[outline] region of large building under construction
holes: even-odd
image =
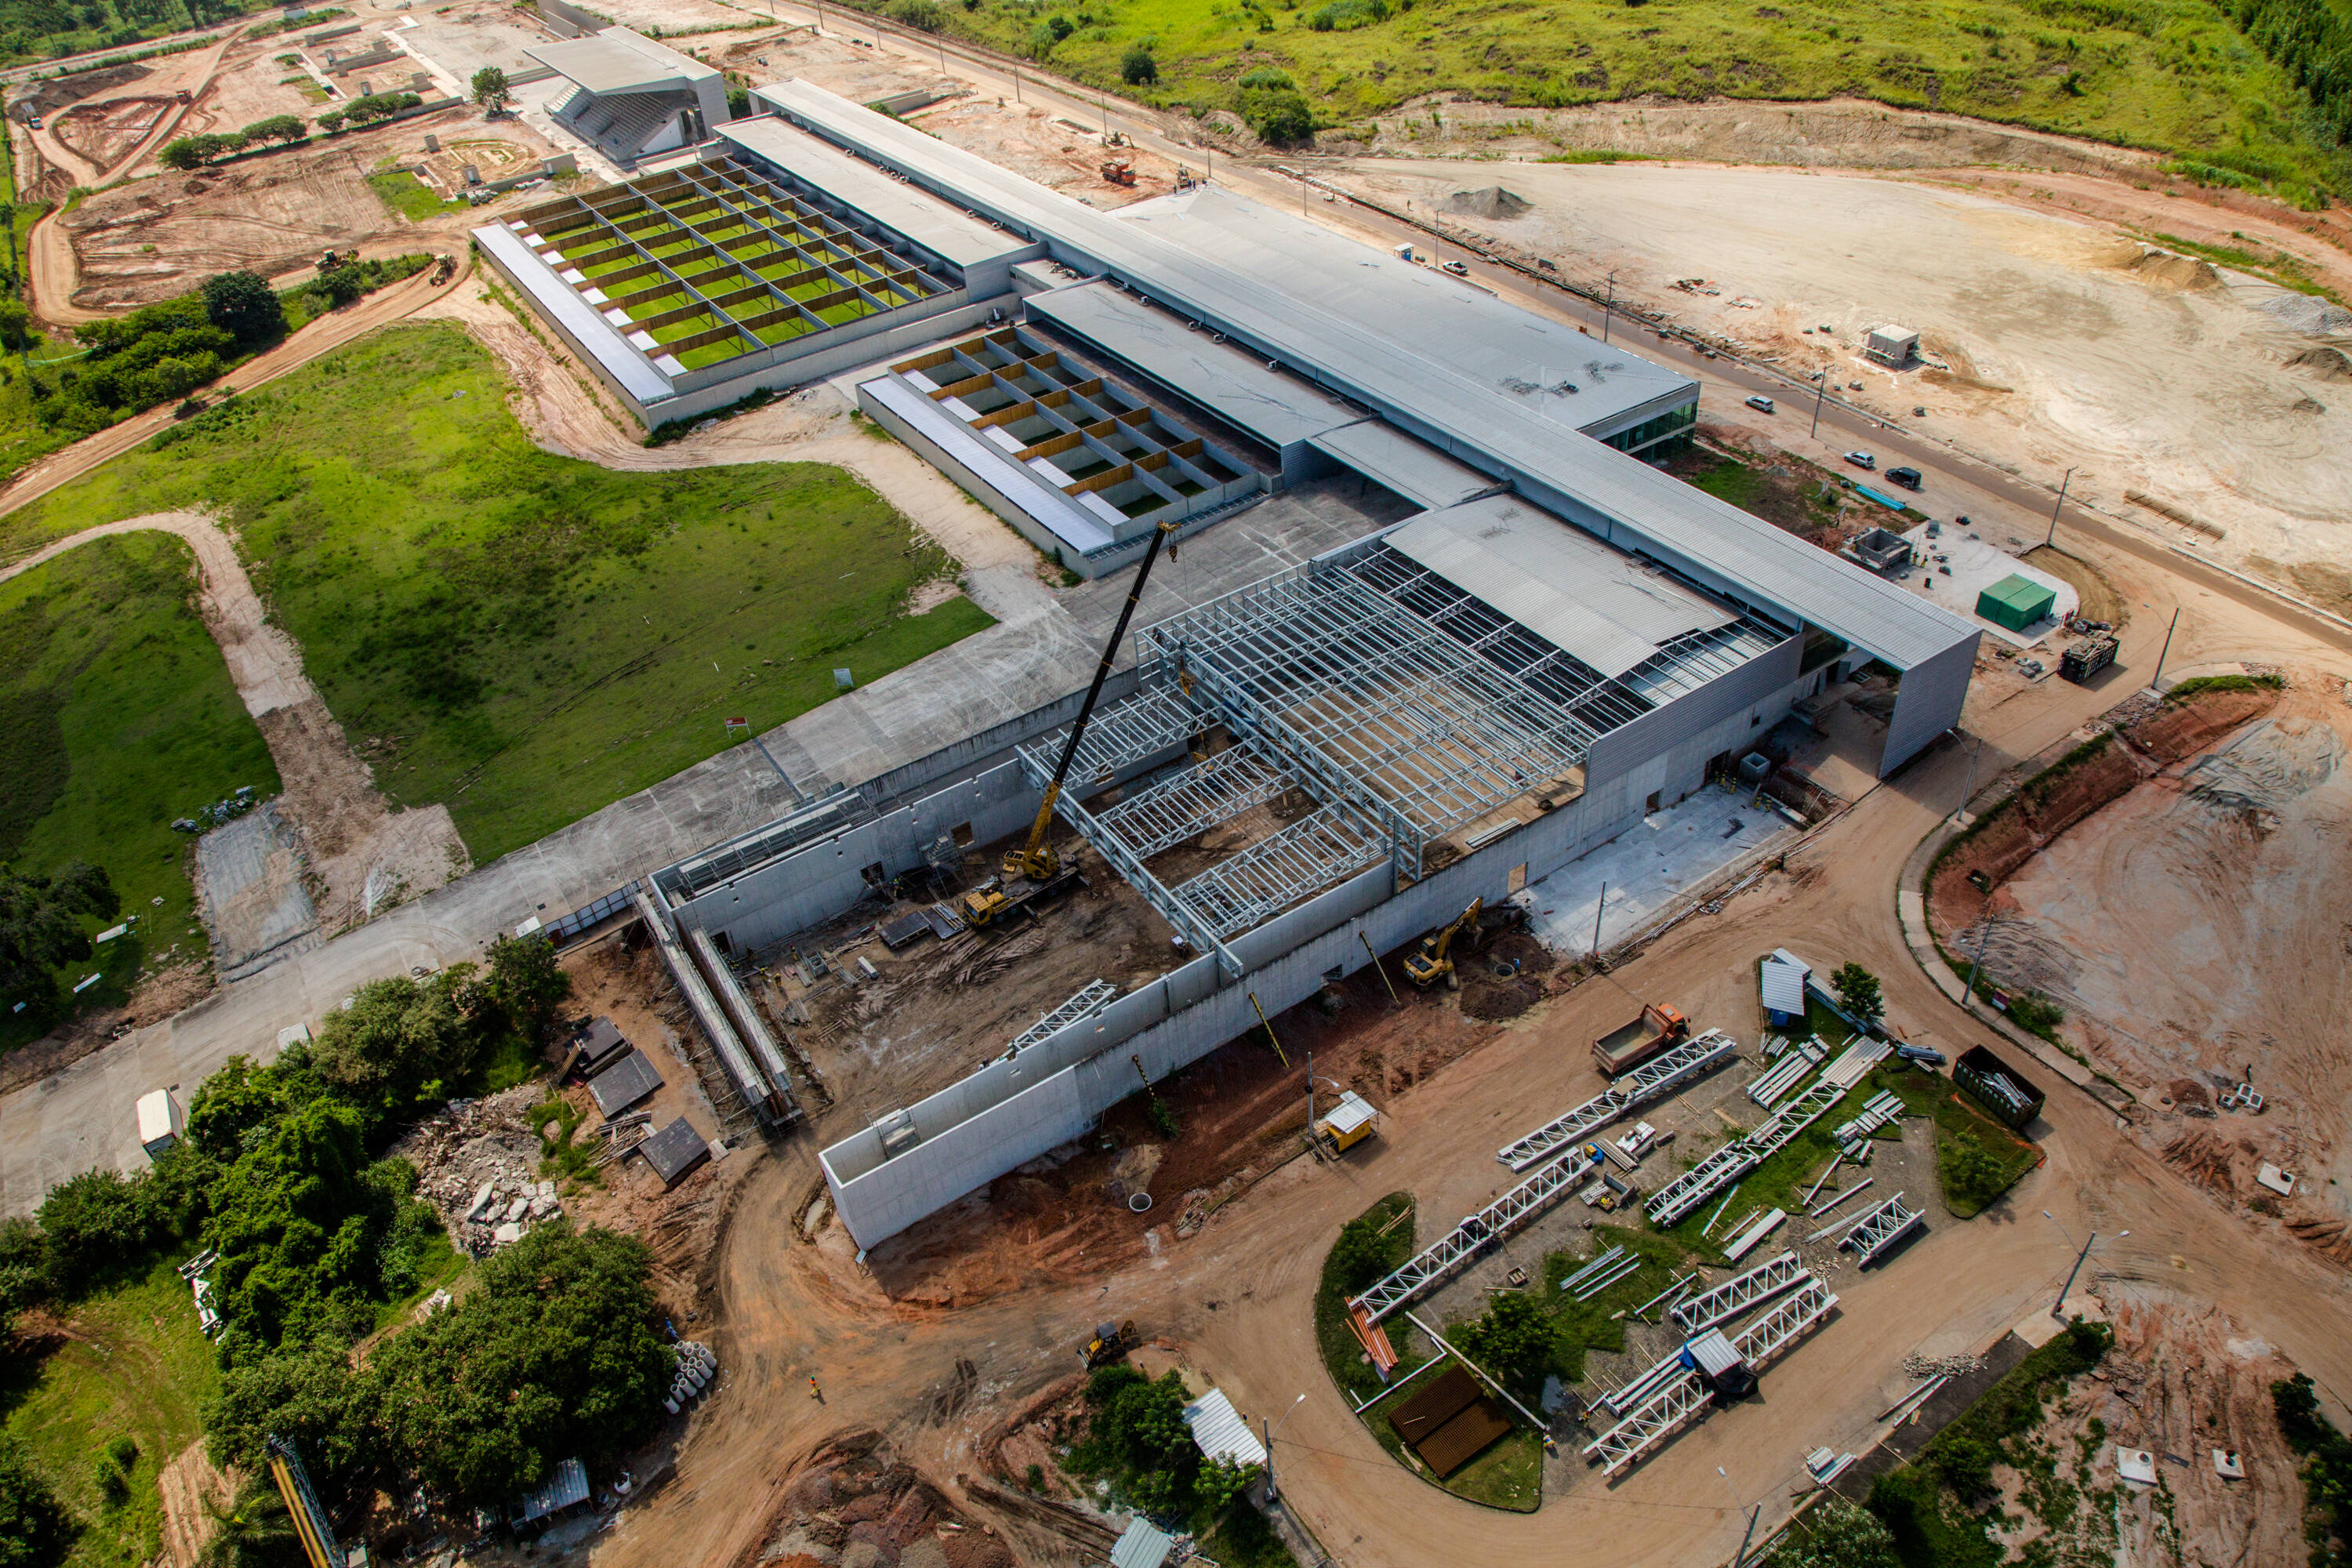
[[[840,1219],[869,1246],[1083,1131],[1146,1076],[1158,1079],[1484,897],[1505,899],[1695,790],[1834,675],[1873,660],[1901,674],[1880,766],[1890,772],[1959,720],[1979,632],[1953,615],[1657,470],[1643,456],[1686,437],[1696,414],[1693,382],[1433,272],[1210,187],[1106,215],[805,83],[755,92],[768,116],[722,128],[723,151],[688,168],[540,208],[483,234],[485,251],[650,420],[692,395],[698,374],[745,356],[800,379],[852,370],[864,409],[1072,570],[1093,576],[1134,561],[1157,526],[1247,529],[1253,499],[1325,472],[1353,472],[1404,500],[1404,521],[1139,630],[1081,743],[1058,815],[1166,921],[1181,962],[1122,994],[1104,984],[981,1069],[822,1151]],[[848,910],[880,879],[919,868],[940,842],[987,843],[1029,823],[1078,703],[1074,694],[655,876],[646,912],[698,955],[761,949]],[[1169,850],[1208,836],[1223,848],[1163,878]],[[719,1052],[756,1078],[765,1046]],[[679,342],[730,349],[697,369]],[[655,289],[680,302],[631,317]]]

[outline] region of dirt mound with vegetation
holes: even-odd
[[[2210,289],[2221,286],[2221,276],[2210,262],[2150,248],[2141,254],[2126,268],[2141,280],[2156,287],[2177,290]]]

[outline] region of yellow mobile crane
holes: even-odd
[[[1103,652],[1098,668],[1066,740],[1025,844],[1005,853],[998,874],[963,895],[960,901],[962,917],[974,928],[985,927],[1078,882],[1076,868],[1065,868],[1049,837],[1055,809],[1084,733],[1155,562],[1177,525],[1171,521],[1157,525],[1130,592]]]

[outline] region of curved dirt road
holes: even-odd
[[[1713,915],[1693,918],[1615,973],[1531,1011],[1478,1050],[1384,1105],[1381,1136],[1336,1167],[1296,1161],[1221,1211],[1200,1236],[1148,1253],[1140,1234],[1066,1233],[1066,1246],[994,1247],[985,1211],[961,1211],[944,1240],[931,1222],[936,1258],[1004,1263],[1003,1293],[950,1309],[915,1303],[939,1278],[905,1240],[883,1245],[863,1268],[837,1226],[806,1246],[790,1222],[817,1173],[813,1150],[847,1128],[815,1128],[753,1173],[716,1263],[722,1311],[711,1336],[729,1374],[678,1445],[677,1468],[595,1549],[599,1564],[751,1562],[793,1471],[834,1433],[871,1426],[944,1488],[977,1468],[982,1424],[1071,1368],[1071,1336],[1112,1311],[1168,1340],[1255,1419],[1305,1395],[1275,1451],[1286,1502],[1347,1568],[1557,1560],[1565,1542],[1591,1539],[1626,1563],[1719,1563],[1732,1555],[1749,1505],[1762,1503],[1766,1531],[1786,1515],[1804,1452],[1820,1444],[1857,1450],[1876,1433],[1874,1415],[1906,1386],[1905,1356],[1975,1352],[2050,1306],[2075,1258],[2063,1226],[2131,1237],[2102,1245],[2084,1282],[2111,1299],[2224,1301],[2246,1334],[2274,1344],[2332,1391],[2352,1390],[2352,1340],[2343,1333],[2346,1275],[2269,1225],[2255,1229],[2213,1204],[2127,1135],[2105,1103],[2062,1084],[2045,1109],[2047,1163],[1983,1217],[1935,1227],[1883,1274],[1838,1273],[1839,1316],[1766,1377],[1759,1400],[1694,1426],[1612,1488],[1587,1475],[1533,1516],[1499,1513],[1452,1499],[1403,1474],[1349,1412],[1318,1363],[1310,1305],[1323,1255],[1338,1227],[1387,1191],[1411,1187],[1423,1204],[1422,1234],[1487,1201],[1508,1179],[1490,1152],[1548,1110],[1578,1102],[1597,1086],[1579,1043],[1621,1020],[1627,995],[1670,998],[1694,1017],[1742,1016],[1754,1006],[1753,959],[1776,945],[1858,960],[1883,978],[1890,1016],[1948,1054],[1979,1043],[2015,1051],[1948,1002],[1906,951],[1892,894],[1908,852],[1957,801],[1972,764],[1966,746],[1948,742],[1860,801],[1767,880]],[[2061,739],[2146,679],[2175,602],[2189,604],[2170,668],[2256,657],[2345,668],[2341,654],[2129,557],[2104,563],[2136,611],[2124,630],[2123,675],[2105,692],[1986,682],[1970,704],[1969,731],[1986,742],[1976,784]],[[938,1415],[960,1357],[979,1363],[985,1409]],[[999,1531],[1037,1547],[1022,1521],[998,1516]],[[810,1374],[823,1378],[826,1404],[806,1398]]]
[[[260,729],[280,776],[280,806],[300,835],[321,889],[319,913],[330,931],[361,922],[372,915],[367,888],[373,875],[380,890],[399,885],[406,894],[423,894],[470,868],[470,858],[445,805],[394,811],[304,670],[300,650],[287,634],[270,622],[229,537],[204,512],[180,511],[150,514],[91,527],[59,539],[0,569],[2,583],[90,541],[132,531],[166,531],[186,542],[196,558],[199,613],[217,645],[241,700]]]
[[[461,286],[470,272],[470,259],[460,251],[457,267],[448,282],[436,286],[429,268],[308,323],[280,345],[229,373],[223,380],[246,391],[287,374],[383,325],[403,318]],[[167,405],[152,408],[54,453],[26,469],[0,495],[0,518],[87,473],[174,422],[174,409]]]

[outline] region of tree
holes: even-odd
[[[1764,1568],[1901,1568],[1894,1537],[1884,1523],[1868,1512],[1833,1496],[1811,1510],[1775,1542]]]
[[[325,1084],[373,1117],[404,1114],[422,1103],[446,1098],[446,1085],[473,1066],[477,1044],[454,995],[469,975],[446,971],[426,983],[399,974],[363,984],[348,1005],[327,1015],[309,1056]]]
[[[359,1110],[328,1097],[312,1102],[279,1120],[216,1180],[202,1240],[220,1255],[213,1275],[219,1310],[237,1338],[269,1346],[354,1321],[370,1321],[381,1295],[382,1244],[404,1194],[393,1173],[370,1166],[364,1145],[365,1121]]]
[[[1292,142],[1310,138],[1314,128],[1312,106],[1297,89],[1294,79],[1279,67],[1261,66],[1245,72],[1239,80],[1241,115],[1265,141],[1276,143]]]
[[[893,0],[885,14],[892,20],[917,30],[936,33],[943,30],[947,23],[947,13],[936,0]]]
[[[139,1261],[168,1234],[168,1218],[158,1200],[153,1177],[144,1173],[128,1178],[116,1170],[89,1170],[68,1179],[48,1191],[36,1214],[45,1242],[50,1288],[61,1295],[79,1292],[110,1272]]]
[[[255,1469],[264,1463],[264,1438],[272,1432],[295,1443],[318,1479],[352,1477],[367,1469],[375,1458],[374,1405],[372,1387],[352,1369],[347,1353],[328,1341],[247,1354],[226,1369],[203,1413],[209,1454],[215,1464]]]
[[[503,1500],[541,1479],[565,1457],[593,1460],[634,1447],[655,1429],[674,1362],[654,1331],[656,1304],[648,1279],[652,1255],[639,1240],[593,1227],[577,1233],[562,1221],[538,1226],[481,1265],[475,1291],[378,1348],[369,1366],[387,1462],[417,1475],[436,1494],[476,1504]]]
[[[47,1568],[62,1560],[77,1531],[72,1521],[46,1481],[33,1468],[14,1438],[0,1436],[0,1568]]]
[[[1949,1194],[1981,1206],[1997,1198],[2009,1184],[2002,1163],[1972,1131],[1964,1128],[1944,1141],[1938,1152],[1942,1180]]]
[[[345,124],[349,117],[345,110],[339,108],[321,112],[315,121],[321,131],[330,133],[339,132]]]
[[[165,143],[157,153],[157,160],[164,168],[180,171],[194,170],[208,161],[199,137],[188,136],[174,139]]]
[[[1122,56],[1120,67],[1122,80],[1129,85],[1136,86],[1157,82],[1159,74],[1155,57],[1148,46],[1138,44],[1129,47]]]
[[[1874,974],[1856,962],[1848,960],[1832,975],[1832,984],[1843,1008],[1858,1021],[1866,1025],[1879,1018],[1884,1010],[1881,984]]]
[[[471,99],[495,119],[511,98],[509,80],[503,69],[495,66],[485,66],[478,70],[470,79]]]
[[[265,119],[245,127],[239,134],[249,143],[268,141],[289,143],[305,139],[308,133],[303,122],[297,115],[282,114]]]
[[[1454,1330],[1451,1338],[1461,1352],[1507,1386],[1524,1390],[1538,1387],[1551,1367],[1556,1337],[1554,1325],[1540,1305],[1527,1293],[1513,1291],[1496,1295],[1485,1315]]]
[[[281,335],[286,328],[282,302],[265,279],[249,270],[240,270],[215,275],[205,281],[203,291],[205,313],[211,323],[232,333],[239,342],[250,343]]]
[[[1379,1234],[1379,1226],[1369,1215],[1345,1226],[1328,1257],[1327,1268],[1332,1271],[1343,1294],[1353,1296],[1391,1271],[1391,1247]]]
[[[1180,1373],[1172,1370],[1155,1383],[1131,1368],[1121,1366],[1099,1370],[1089,1382],[1087,1399],[1095,1407],[1078,1458],[1083,1468],[1120,1475],[1133,1499],[1146,1512],[1189,1513],[1194,1506],[1201,1458],[1182,1413],[1188,1397]]]
[[[105,870],[79,860],[69,864],[53,879],[0,869],[0,1000],[43,1005],[57,994],[51,972],[58,964],[89,960],[94,949],[80,922],[84,919],[112,920],[120,903]]]
[[[247,1474],[227,1509],[207,1506],[215,1523],[214,1535],[198,1559],[198,1568],[301,1568],[307,1560],[286,1504],[268,1473],[256,1468]]]
[[[492,1008],[534,1045],[573,989],[571,976],[558,965],[551,942],[542,935],[519,939],[499,937],[489,951],[487,973],[478,985],[478,1005]]]
[[[20,351],[31,348],[37,336],[32,331],[30,312],[21,299],[9,295],[0,298],[0,347],[12,351]]]

